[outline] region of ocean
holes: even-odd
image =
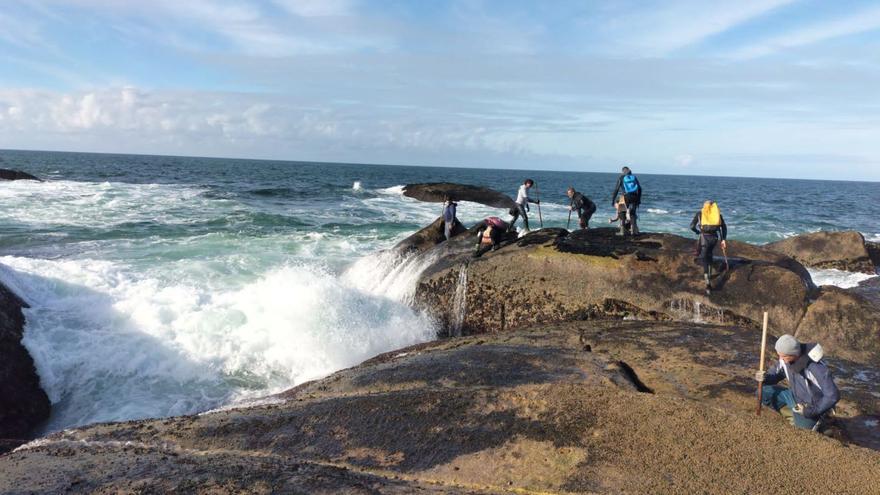
[[[47,180],[0,182],[0,280],[29,302],[24,340],[54,407],[46,432],[97,422],[188,414],[247,403],[360,362],[379,353],[433,339],[437,333],[429,317],[409,307],[423,262],[402,261],[383,251],[438,217],[441,207],[401,196],[406,183],[449,181],[489,186],[513,196],[525,177],[537,181],[544,227],[566,227],[568,201],[564,190],[571,184],[600,206],[591,225],[602,226],[612,214],[611,195],[619,166],[609,166],[610,173],[498,170],[25,151],[0,151],[0,167],[26,171]],[[880,241],[880,226],[877,222],[880,183],[654,175],[640,174],[636,163],[632,167],[644,188],[640,229],[689,235],[688,223],[705,199],[718,200],[733,239],[760,244],[818,230],[859,230],[868,240]],[[827,270],[813,270],[816,282],[849,287],[870,276]],[[458,216],[467,226],[491,214],[506,217],[506,212],[462,202]],[[539,225],[537,207],[529,214],[533,229]]]

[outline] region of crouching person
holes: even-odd
[[[833,380],[830,370],[823,360],[823,351],[819,344],[799,343],[793,336],[786,334],[778,339],[774,347],[780,360],[765,373],[758,370],[755,378],[764,384],[762,388],[762,404],[771,407],[782,415],[795,427],[817,431],[828,421],[826,417],[840,398],[839,391]],[[782,380],[787,380],[789,388],[777,384]]]
[[[477,240],[475,252],[473,254],[474,257],[479,257],[490,249],[494,251],[498,249],[502,240],[510,227],[508,223],[497,217],[492,216],[485,219],[477,225]]]

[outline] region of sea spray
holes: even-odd
[[[418,263],[402,263],[393,274],[378,278],[379,283],[364,289],[347,282],[352,275],[339,276],[314,266],[290,265],[272,269],[250,281],[225,278],[214,283],[194,280],[180,269],[174,277],[159,268],[141,272],[123,264],[98,260],[44,260],[4,256],[0,261],[9,267],[0,276],[17,290],[32,307],[26,311],[27,326],[23,342],[33,356],[43,386],[54,405],[47,431],[97,422],[194,413],[277,392],[297,384],[358,363],[374,355],[434,338],[436,333],[431,321],[399,301],[411,298]],[[377,259],[367,260],[359,265],[375,265]]]
[[[450,336],[461,337],[462,331],[467,309],[468,262],[464,262],[460,267],[456,286],[452,304],[452,312],[450,324]]]
[[[404,255],[392,250],[385,250],[360,259],[344,272],[341,278],[345,284],[370,294],[379,295],[407,305],[413,305],[417,281],[420,274],[437,259],[437,254],[426,255],[422,254]]]

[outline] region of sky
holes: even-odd
[[[880,3],[874,1],[742,0],[721,3],[702,0],[625,1],[333,0],[67,0],[5,0],[0,3],[0,148],[237,157],[313,161],[594,171],[616,171],[624,164],[645,173],[880,180]]]

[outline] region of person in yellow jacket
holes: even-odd
[[[722,249],[726,251],[727,226],[716,202],[707,199],[700,211],[696,213],[690,225],[690,229],[700,236],[700,250],[699,257],[703,264],[707,295],[711,294],[711,278],[714,250],[716,246],[720,242]]]

